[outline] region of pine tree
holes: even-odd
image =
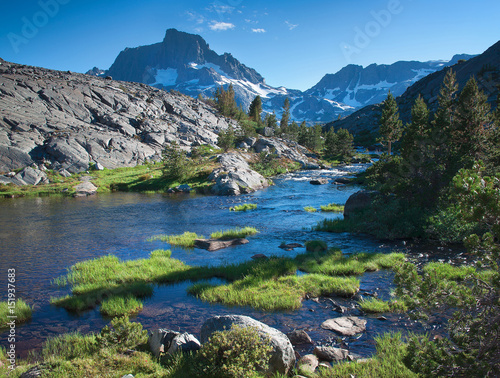
[[[252,121],[257,122],[259,124],[261,124],[262,123],[261,118],[262,106],[262,102],[261,98],[258,94],[254,99],[250,105],[248,114]]]
[[[233,128],[231,127],[230,127],[226,130],[221,130],[218,135],[218,139],[217,144],[224,152],[228,152],[227,151],[235,146],[235,133]]]
[[[491,109],[486,96],[478,87],[477,82],[473,76],[467,83],[461,92],[458,99],[456,121],[456,126],[453,130],[453,143],[458,146],[457,151],[462,160],[471,162],[484,157],[484,150],[486,139],[486,131],[485,126],[489,126],[492,122]]]
[[[162,160],[163,166],[162,171],[163,177],[174,180],[182,180],[187,174],[189,169],[188,160],[185,152],[181,150],[177,142],[174,141],[162,151]]]
[[[324,154],[326,158],[332,158],[338,154],[338,139],[337,135],[334,130],[333,128],[334,127],[330,128],[326,134],[325,139],[325,143]]]
[[[283,108],[283,114],[280,123],[280,129],[285,133],[288,128],[288,126],[290,118],[290,102],[288,98],[285,98]]]
[[[423,153],[422,150],[426,148],[425,143],[427,145],[430,131],[430,112],[424,100],[420,94],[416,99],[411,111],[411,122],[407,126],[402,137],[401,143],[402,145],[402,155],[404,159],[410,159],[413,155],[420,161],[423,159],[415,156]]]
[[[399,112],[397,104],[395,99],[390,90],[386,99],[383,104],[382,116],[380,120],[380,126],[379,131],[381,135],[381,141],[387,142],[388,150],[388,155],[391,155],[392,149],[392,143],[398,141],[402,134],[402,123],[399,117]]]
[[[352,134],[348,130],[341,128],[336,132],[337,138],[337,148],[341,157],[344,159],[350,157],[354,156],[354,148],[353,144],[354,138]]]

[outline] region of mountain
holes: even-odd
[[[275,112],[280,119],[285,98],[289,98],[291,105],[290,112],[293,119],[299,122],[304,121],[310,124],[329,122],[339,116],[345,116],[364,106],[381,102],[390,89],[396,96],[401,94],[412,84],[421,78],[461,59],[469,59],[470,55],[456,55],[451,61],[409,62],[398,62],[391,65],[381,65],[373,64],[365,68],[355,65],[348,65],[335,74],[327,74],[317,84],[307,91],[294,90],[283,87],[273,87],[266,84],[264,78],[257,72],[241,63],[228,52],[220,55],[213,51],[201,36],[178,31],[174,29],[168,29],[162,42],[151,45],[125,49],[118,56],[110,68],[104,72],[95,67],[87,73],[98,76],[109,76],[118,80],[139,82],[163,89],[173,89],[194,97],[200,93],[209,98],[218,86],[233,85],[238,103],[246,110],[255,96],[260,95],[263,101],[263,110],[270,113]]]
[[[488,96],[488,100],[495,108],[500,84],[500,40],[483,53],[466,61],[458,60],[455,64],[449,67],[456,73],[457,80],[459,87],[459,91],[463,88],[472,75],[478,82],[479,89],[483,91]],[[410,122],[411,108],[419,93],[427,103],[431,111],[436,111],[438,104],[438,96],[447,68],[442,70],[429,74],[406,89],[404,93],[396,99],[400,110],[400,117],[405,122]],[[367,106],[340,120],[335,121],[326,125],[326,128],[334,127],[336,129],[345,128],[354,133],[368,133],[378,130],[381,108],[380,102],[379,104]]]
[[[430,61],[426,62],[410,61],[399,61],[390,65],[382,65],[372,64],[365,68],[358,65],[348,65],[335,74],[327,74],[314,86],[304,93],[312,96],[329,99],[356,108],[378,103],[385,99],[389,90],[396,96],[401,95],[408,87],[429,74],[454,64],[461,60],[469,60],[473,55],[456,55],[449,61]]]

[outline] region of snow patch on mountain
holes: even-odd
[[[155,78],[156,82],[151,85],[155,86],[157,85],[168,86],[173,86],[175,85],[177,81],[178,75],[177,69],[172,68],[168,68],[166,69],[158,69],[156,72]]]

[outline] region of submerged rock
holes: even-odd
[[[308,335],[306,331],[302,330],[295,330],[293,331],[288,333],[287,336],[290,340],[293,345],[308,344],[313,344],[313,342],[309,335]]]
[[[324,185],[329,183],[329,180],[325,178],[317,178],[319,179],[314,179],[310,181],[310,184],[315,185]]]
[[[316,347],[314,350],[314,354],[321,360],[331,362],[336,361],[340,361],[348,359],[349,354],[348,350],[340,348],[331,347],[327,347],[323,346],[324,347]]]
[[[216,316],[209,319],[204,323],[201,329],[201,342],[204,344],[215,331],[220,331],[229,330],[234,323],[243,327],[255,327],[263,339],[269,338],[273,348],[269,362],[269,367],[265,374],[271,375],[277,373],[286,375],[293,369],[296,360],[294,350],[290,341],[287,336],[280,331],[254,319],[247,316],[237,315],[227,315],[223,316]]]

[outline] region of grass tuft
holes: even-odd
[[[359,304],[361,308],[364,312],[371,313],[386,313],[391,312],[402,313],[407,311],[408,309],[404,302],[395,300],[390,302],[386,301],[376,298],[369,298],[371,299],[362,300]]]
[[[198,235],[192,232],[184,232],[183,234],[177,235],[160,235],[154,236],[148,239],[148,241],[154,241],[158,240],[169,243],[173,246],[179,246],[187,248],[194,248],[194,241],[197,239],[204,239],[203,235]]]
[[[344,205],[340,205],[335,203],[331,203],[327,205],[321,205],[320,207],[322,212],[328,212],[343,213],[344,209]]]
[[[309,212],[315,212],[318,210],[315,208],[310,206],[306,206],[305,208],[304,206],[304,211]]]
[[[211,234],[210,237],[212,239],[229,240],[231,239],[244,238],[248,236],[254,235],[258,233],[258,229],[251,227],[245,227],[243,228],[236,228],[224,231],[218,231]]]
[[[16,324],[19,324],[27,321],[31,319],[32,315],[32,307],[25,302],[19,297],[15,302],[11,302],[9,307],[9,301],[4,301],[0,302],[0,329],[7,327],[7,323],[14,319],[7,318],[9,316],[16,316],[15,320]],[[14,308],[14,315],[9,311]]]
[[[142,310],[143,306],[142,302],[131,295],[127,295],[125,296],[114,296],[102,302],[100,310],[101,314],[106,315],[104,316],[114,317],[134,314]]]
[[[244,211],[253,210],[257,208],[257,204],[241,204],[243,205],[239,205],[232,207],[229,208],[230,211],[236,211],[234,212]]]

